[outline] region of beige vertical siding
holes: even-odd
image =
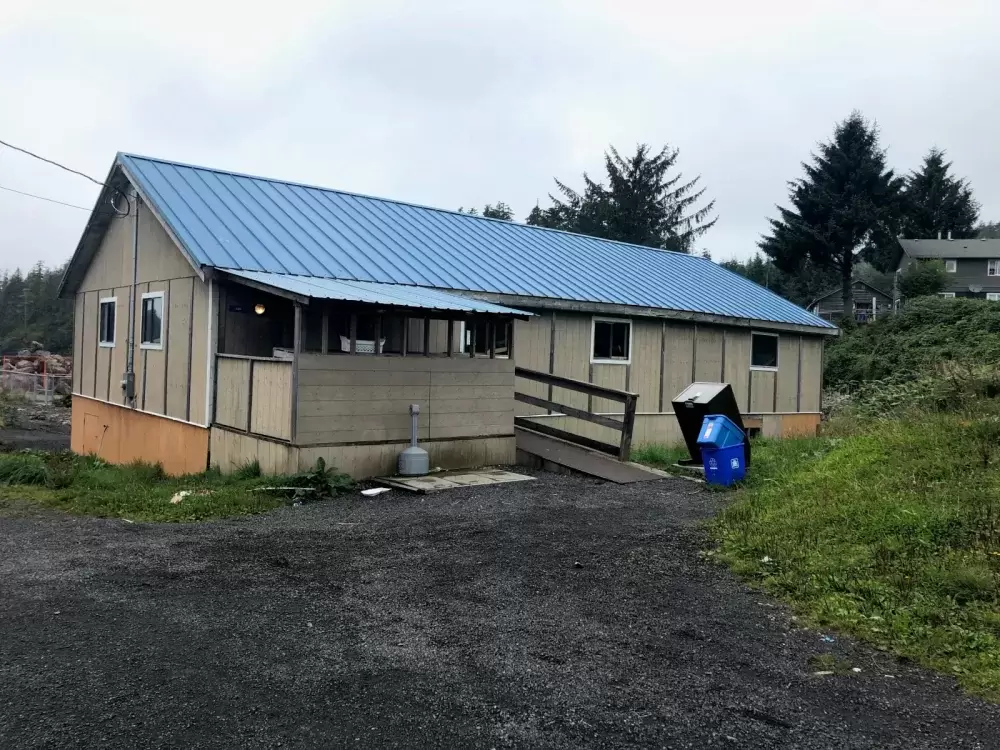
[[[215,408],[215,423],[246,431],[248,424],[251,359],[219,357],[216,364],[217,390]]]
[[[695,381],[719,382],[722,374],[723,329],[698,325],[695,370]]]
[[[552,322],[551,314],[541,314],[526,320],[516,320],[514,324],[514,333],[513,340],[515,361],[518,367],[544,372],[549,372],[550,343]],[[548,385],[517,378],[516,391],[539,398],[548,398]],[[538,407],[518,402],[515,406],[517,416],[525,416],[541,413]]]
[[[662,335],[663,327],[659,321],[644,319],[635,319],[633,323],[632,355],[629,376],[628,390],[638,395],[637,412],[659,412],[659,397]]]
[[[816,337],[802,337],[802,344],[801,402],[799,411],[820,411],[822,379],[823,355],[823,339]]]
[[[777,385],[777,400],[775,411],[782,412],[793,412],[797,410],[797,398],[799,379],[799,343],[800,337],[796,335],[781,335],[779,342]]]
[[[726,332],[725,371],[723,382],[731,384],[737,404],[741,410],[747,410],[750,399],[749,386],[749,377],[751,358],[751,339],[749,331],[729,328]]]
[[[585,381],[589,380],[591,343],[591,320],[590,316],[557,314],[554,341],[554,374]],[[587,409],[588,397],[581,393],[557,387],[553,389],[553,400],[558,403],[578,408]],[[624,367],[618,364],[610,367]]]
[[[693,346],[695,330],[693,326],[667,322],[663,354],[663,410],[671,411],[671,402],[678,395],[692,382],[693,360],[694,353]]]
[[[751,413],[774,412],[774,390],[777,373],[773,371],[753,370],[750,374],[750,406],[749,410]]]
[[[269,362],[259,361],[254,363],[253,371],[252,396],[253,400],[250,419],[250,431],[259,434],[284,439],[291,439],[291,433],[292,365],[288,362]]]
[[[140,208],[138,280],[134,301],[136,331],[134,353],[136,381],[136,406],[142,410],[205,424],[206,339],[208,332],[206,287],[147,207]],[[124,394],[120,384],[125,370],[128,351],[129,294],[132,277],[132,244],[133,220],[115,218],[112,222],[78,288],[76,326],[74,338],[74,381],[77,392],[116,404],[124,404]],[[164,349],[140,349],[141,295],[147,291],[164,291]],[[117,298],[115,347],[98,347],[98,299],[112,296]]]

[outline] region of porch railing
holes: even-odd
[[[536,382],[622,403],[623,409],[622,419],[559,403],[551,399],[546,399],[515,391],[515,400],[570,417],[574,417],[620,432],[620,439],[617,445],[583,436],[536,421],[529,417],[516,417],[514,421],[517,426],[561,439],[614,456],[623,461],[629,461],[638,394],[597,385],[588,382],[528,369],[515,367],[515,376]]]
[[[292,361],[281,359],[219,354],[216,361],[215,376],[214,423],[249,433],[290,441],[292,434]]]

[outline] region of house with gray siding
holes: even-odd
[[[882,290],[859,279],[854,279],[852,283],[852,310],[848,313],[859,323],[872,322],[880,316],[891,312],[893,307],[893,297],[891,293]],[[841,288],[839,286],[828,290],[808,304],[808,309],[825,320],[836,321],[842,319],[845,314]]]
[[[947,297],[963,297],[982,298],[1000,301],[1000,239],[900,239],[901,255],[897,268],[897,273],[904,271],[914,263],[934,259],[944,261],[947,280],[941,295]]]

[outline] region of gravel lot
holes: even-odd
[[[962,695],[953,682],[896,662],[864,647],[795,628],[788,613],[699,556],[707,541],[698,525],[725,498],[678,479],[622,487],[573,477],[540,475],[535,482],[464,489],[420,497],[395,491],[372,500],[359,498],[299,507],[239,521],[183,526],[132,524],[39,513],[0,518],[0,748],[210,748],[391,747],[1000,748],[1000,708]],[[862,672],[815,677],[809,658],[832,651]]]

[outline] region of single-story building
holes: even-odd
[[[410,435],[409,404],[420,405],[419,440],[431,455],[431,465],[455,468],[515,461],[515,418],[601,440],[613,428],[536,404],[559,401],[572,413],[620,414],[623,403],[600,395],[631,394],[635,442],[681,442],[670,400],[692,381],[729,381],[749,424],[769,436],[811,433],[819,423],[824,338],[838,332],[832,324],[706,259],[395,201],[119,153],[68,268],[59,293],[76,299],[72,448],[114,461],[160,461],[170,473],[196,472],[216,464],[226,471],[257,458],[265,471],[294,471],[321,458],[358,478],[391,472]],[[590,394],[552,384],[553,376],[595,384]]]
[[[893,295],[859,279],[853,279],[852,284],[852,294],[853,308],[850,314],[859,323],[867,323],[875,320],[880,316],[893,311]],[[839,286],[826,291],[809,304],[808,309],[825,320],[834,321],[840,320],[845,314],[841,288]]]

